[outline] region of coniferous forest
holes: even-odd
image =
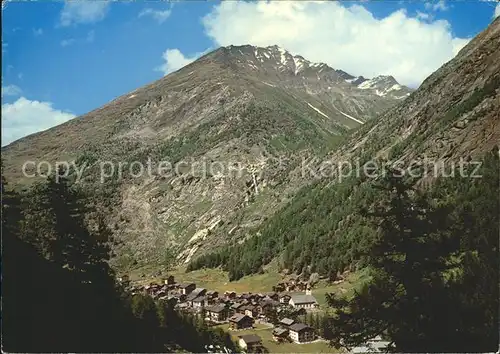
[[[188,271],[204,267],[222,267],[235,279],[257,272],[284,249],[281,266],[303,275],[317,272],[334,280],[338,271],[365,268],[369,270],[372,280],[356,293],[352,299],[337,298],[331,293],[327,300],[335,314],[322,322],[322,329],[333,345],[339,347],[353,347],[380,334],[391,340],[396,351],[430,352],[493,351],[498,347],[498,318],[500,181],[499,177],[500,167],[498,152],[496,147],[482,159],[478,178],[457,176],[439,178],[430,186],[415,185],[415,181],[396,177],[395,171],[388,170],[386,177],[375,181],[348,181],[341,185],[308,187],[279,214],[265,224],[260,235],[240,245],[202,256],[190,263]],[[346,220],[340,221],[342,215],[350,215]]]
[[[297,205],[291,204],[278,220],[271,220],[266,227],[268,231],[244,244],[245,253],[224,251],[197,259],[190,268],[223,266],[235,277],[254,272],[278,255],[280,245],[285,249],[283,263],[298,273],[315,271],[334,278],[336,272],[351,267],[368,269],[372,279],[349,299],[328,295],[327,302],[334,311],[328,316],[306,319],[337,347],[352,347],[378,335],[389,338],[397,351],[492,351],[498,344],[498,306],[499,162],[497,150],[484,156],[480,172],[481,178],[439,178],[430,189],[417,188],[411,180],[397,178],[390,169],[385,177],[371,183],[369,187],[375,198],[352,202],[359,207],[349,225],[351,239],[328,238],[324,253],[315,251],[319,241],[306,239],[306,231],[316,223],[316,230],[328,229],[333,222],[312,207],[326,206],[331,193],[355,192],[368,187],[355,185],[332,187],[335,191],[324,189],[313,199],[317,201],[304,210],[300,197]],[[149,296],[138,295],[131,297],[120,288],[109,265],[111,234],[85,194],[67,178],[53,176],[21,193],[11,192],[2,178],[3,280],[3,348],[7,351],[41,352],[58,351],[100,351],[139,352],[185,350],[204,351],[205,345],[216,343],[236,350],[230,336],[221,330],[209,329],[201,318],[176,312],[168,303],[155,301]],[[273,238],[283,226],[285,222],[290,227],[282,240]],[[258,258],[257,264],[247,262]],[[321,264],[331,271],[326,273]]]

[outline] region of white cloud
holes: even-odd
[[[2,146],[7,144],[24,136],[47,129],[54,126],[65,122],[76,116],[68,112],[57,110],[52,107],[52,103],[48,102],[33,101],[29,100],[24,97],[19,97],[14,103],[2,104],[1,112],[2,114]]]
[[[160,24],[164,22],[171,14],[171,10],[162,10],[164,11],[159,10],[155,10],[150,8],[145,8],[147,9],[143,9],[139,14],[138,17],[150,16],[156,21]]]
[[[60,26],[69,26],[73,24],[85,24],[94,23],[103,20],[107,14],[110,3],[109,1],[89,1],[65,0],[64,7],[60,15]]]
[[[33,33],[35,37],[43,35],[43,29],[41,28],[37,28],[39,29],[33,29]]]
[[[1,93],[2,97],[7,96],[19,96],[22,92],[22,91],[18,86],[14,85],[6,85],[8,86],[2,86],[1,91]]]
[[[493,17],[494,19],[500,16],[500,3],[498,3],[495,9]]]
[[[424,21],[429,20],[433,17],[431,15],[423,12],[417,11],[416,13],[416,17],[419,19],[423,20]]]
[[[60,44],[63,48],[64,47],[71,45],[75,42],[75,39],[71,38],[70,39],[66,39],[61,41]]]
[[[166,75],[183,67],[194,61],[207,52],[207,51],[196,53],[191,56],[186,56],[178,49],[168,49],[163,53],[162,57],[165,62],[159,67],[154,70],[163,72],[165,76]]]
[[[425,3],[425,8],[429,10],[438,11],[444,11],[448,10],[449,7],[446,5],[445,0],[440,0],[437,2],[429,2]]]
[[[2,43],[2,53],[6,53],[7,51],[8,43]]]
[[[314,62],[324,62],[334,68],[344,70],[354,75],[362,75],[368,77],[384,74],[394,75],[401,83],[415,87],[419,85],[426,77],[455,55],[470,40],[453,37],[448,21],[423,21],[415,17],[411,17],[403,10],[396,11],[382,19],[376,18],[362,6],[357,4],[349,5],[331,1],[326,2],[316,1],[304,2],[296,1],[223,2],[215,6],[210,13],[203,18],[206,34],[219,46],[250,44],[260,46],[279,45],[294,54],[299,54]]]

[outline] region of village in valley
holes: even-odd
[[[312,288],[309,283],[296,279],[286,283],[280,283],[275,286],[274,291],[263,293],[237,293],[233,291],[227,291],[223,293],[198,287],[193,282],[183,283],[176,283],[174,276],[168,276],[161,284],[153,282],[146,285],[129,285],[127,275],[118,279],[127,285],[127,289],[134,295],[140,293],[148,294],[155,299],[169,301],[177,310],[189,312],[202,316],[209,325],[221,327],[235,334],[235,339],[243,351],[254,352],[265,351],[259,329],[269,329],[272,334],[272,339],[277,343],[293,343],[297,344],[310,343],[316,341],[327,341],[318,337],[315,329],[294,319],[303,317],[309,312],[318,312],[319,305],[317,300],[312,294]]]
[[[243,352],[331,352],[335,349],[328,346],[328,341],[320,336],[320,316],[325,315],[313,293],[314,287],[309,281],[302,280],[298,277],[281,282],[272,287],[272,291],[255,293],[249,292],[237,293],[233,291],[220,292],[199,287],[193,282],[187,282],[177,283],[173,274],[159,281],[144,285],[132,284],[126,275],[118,279],[132,295],[141,294],[149,295],[154,299],[166,301],[177,311],[188,312],[200,317],[210,326],[217,326],[229,332]],[[377,337],[372,343],[366,344],[373,348],[382,346],[386,344]],[[317,326],[310,324],[315,317]],[[360,352],[362,347],[352,350]]]

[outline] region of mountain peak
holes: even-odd
[[[232,64],[257,71],[264,71],[266,75],[271,75],[272,72],[282,75],[288,74],[292,77],[300,77],[304,79],[321,80],[325,80],[334,84],[342,85],[347,83],[362,90],[368,90],[379,96],[384,96],[388,95],[393,98],[399,99],[407,97],[412,90],[407,87],[400,85],[392,75],[381,75],[368,79],[362,76],[355,76],[341,69],[334,69],[322,62],[318,63],[312,62],[298,54],[293,54],[284,48],[277,45],[273,45],[265,47],[260,47],[247,44],[248,45],[231,45],[223,48],[233,59],[225,58],[233,63]]]

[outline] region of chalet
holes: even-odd
[[[299,343],[312,342],[315,338],[315,334],[314,329],[302,323],[295,323],[289,327],[289,333],[290,337],[294,342]]]
[[[279,296],[276,292],[269,292],[265,294],[265,298],[269,298],[276,301],[278,300]]]
[[[195,288],[192,292],[198,295],[199,296],[203,296],[207,293],[207,289],[203,288]]]
[[[186,301],[187,296],[183,294],[174,294],[173,296],[177,298],[179,302],[183,302]]]
[[[167,295],[167,292],[163,290],[161,290],[154,295],[159,298],[164,297],[168,296]]]
[[[157,293],[160,289],[160,286],[158,284],[154,283],[150,283],[149,285],[145,287],[146,290],[149,295],[153,295]]]
[[[174,276],[170,275],[167,279],[164,280],[164,284],[168,285],[172,285],[175,284],[175,280]]]
[[[272,298],[265,296],[261,301],[260,299],[259,303],[262,307],[264,304],[268,304],[272,306],[278,306],[280,304],[279,301],[275,300]]]
[[[185,301],[191,303],[194,299],[198,297],[198,294],[194,292],[189,293],[186,297],[185,295]]]
[[[232,301],[228,300],[223,297],[219,297],[212,299],[217,303],[227,305],[228,309],[232,304]]]
[[[199,296],[192,300],[191,305],[194,309],[203,309],[206,303],[206,298],[203,296]]]
[[[258,313],[256,307],[252,305],[247,305],[243,307],[244,314],[250,317],[256,317]]]
[[[232,304],[230,308],[230,311],[232,314],[239,313],[241,309],[244,305],[240,303],[236,302]]]
[[[229,318],[230,328],[233,330],[249,328],[252,328],[254,321],[252,318],[246,315],[240,314],[236,314]]]
[[[216,291],[208,291],[206,294],[207,297],[211,299],[216,298],[218,297],[219,293]]]
[[[190,293],[194,290],[195,290],[196,286],[194,283],[185,283],[187,284],[182,284],[180,287],[181,294],[182,294],[186,295]]]
[[[279,302],[283,304],[288,304],[291,298],[288,294],[280,294],[279,298]]]
[[[292,295],[290,300],[289,303],[292,307],[297,308],[312,309],[318,306],[318,304],[314,296],[310,295],[307,295],[300,294],[296,295]]]
[[[232,299],[236,298],[236,292],[232,291],[227,291],[224,293],[224,297],[228,299]]]
[[[248,301],[253,299],[254,295],[249,293],[244,293],[240,295],[240,299],[248,300]]]
[[[210,320],[214,322],[221,322],[226,320],[227,318],[227,308],[223,305],[216,305],[212,306],[209,306],[205,307],[206,315],[206,317]]]
[[[264,314],[275,306],[272,302],[268,302],[263,300],[256,306],[257,312],[259,314]]]
[[[295,320],[288,318],[284,318],[279,321],[279,325],[285,328],[288,328],[295,323]]]
[[[283,328],[277,327],[279,328],[275,328],[272,333],[273,335],[273,339],[276,341],[281,342],[286,340],[288,336],[289,332],[289,330],[285,328]]]
[[[257,352],[262,346],[262,340],[258,335],[252,334],[247,334],[249,335],[245,335],[239,336],[239,340],[238,343],[240,347],[248,352]]]

